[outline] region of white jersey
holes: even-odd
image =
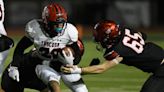
[[[7,35],[6,30],[5,30],[3,22],[4,22],[4,5],[3,0],[0,0],[0,34]]]
[[[65,47],[67,46],[65,45],[72,44],[74,41],[75,43],[78,39],[78,32],[76,28],[76,27],[69,23],[65,23],[65,25],[64,25],[62,33],[61,33],[56,36],[52,38],[47,35],[45,31],[42,27],[37,20],[33,20],[31,21],[26,25],[26,29],[25,30],[28,38],[30,38],[34,43],[34,45],[38,52],[41,54],[46,54],[45,58],[47,58],[49,54],[51,56],[52,53],[57,49],[61,49]],[[44,49],[44,53],[43,52]],[[51,58],[53,57],[51,57],[49,57]]]

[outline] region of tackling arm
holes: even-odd
[[[25,36],[18,42],[18,43],[14,51],[13,60],[11,63],[12,66],[16,66],[19,67],[20,65],[20,63],[19,63],[21,60],[23,56],[25,50],[32,45],[33,45],[33,43],[30,39]]]
[[[97,74],[102,73],[115,66],[124,59],[121,57],[116,57],[118,58],[108,61],[108,60],[101,64],[97,65],[90,66],[81,68],[82,75],[83,74]]]
[[[97,74],[102,73],[113,67],[123,60],[123,58],[121,57],[116,57],[116,58],[112,60],[108,60],[101,64],[97,65],[89,66],[80,68],[77,66],[72,66],[68,65],[65,67],[61,67],[61,71],[63,71],[65,73],[75,73],[90,74]]]
[[[10,65],[8,69],[8,74],[12,79],[17,81],[18,83],[20,81],[19,76],[19,72],[18,68],[20,67],[21,63],[21,62],[23,59],[22,60],[24,53],[25,49],[32,45],[32,43],[28,38],[24,36],[19,42],[16,47],[14,52],[13,59],[13,60]]]

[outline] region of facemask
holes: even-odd
[[[64,29],[62,28],[55,28],[54,30],[58,33],[59,33]]]

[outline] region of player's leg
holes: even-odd
[[[65,84],[74,92],[88,92],[88,90],[85,84],[84,85],[84,81],[82,79],[80,74],[61,74],[62,79]],[[74,61],[71,59],[67,59],[65,56],[65,59],[67,63],[68,64],[72,65]]]
[[[2,35],[0,35],[0,75],[2,72],[3,68],[4,64],[3,66],[5,59],[6,61],[7,55],[8,57],[9,50],[12,46],[13,48],[14,43],[12,39],[6,36]]]
[[[88,90],[80,74],[60,74],[63,76],[61,76],[64,83],[74,92],[88,92]]]
[[[160,65],[162,66],[158,68],[153,75],[152,74],[144,84],[140,92],[164,92],[164,85],[163,87],[164,83],[164,64],[162,65]]]
[[[33,76],[33,79],[27,80],[24,84],[26,89],[27,88],[33,89],[37,90],[41,92],[49,92],[49,89],[46,84],[45,84],[39,79],[35,76]],[[31,72],[30,75],[27,76],[31,76]]]
[[[1,88],[6,92],[23,92],[24,88],[21,84],[22,84],[21,80],[20,82],[18,82],[12,79],[8,76],[8,70],[6,69],[8,69],[7,67],[3,73],[1,81]]]
[[[80,74],[60,74],[63,76],[61,76],[64,83],[74,92],[88,92],[88,90]],[[70,65],[74,64],[78,64],[80,61],[84,51],[84,47],[83,46],[82,41],[78,41],[77,43],[70,46],[72,48],[75,53],[74,60],[68,59],[67,58],[67,56],[64,56],[64,57],[67,62],[67,64],[71,64]],[[73,56],[71,55],[69,56],[68,57]]]
[[[39,78],[46,84],[47,84],[52,92],[61,92],[60,89],[60,84],[59,86],[60,82],[60,75],[57,73],[59,72],[57,72],[53,69],[46,65],[37,65],[35,71],[36,69],[36,73],[38,77]]]
[[[164,86],[163,88],[164,82],[164,77],[160,77],[150,76],[149,78],[144,84],[140,92],[164,92]]]
[[[49,81],[48,85],[51,91],[54,92],[61,92],[60,87],[58,82],[56,81],[50,80],[52,81]]]
[[[35,73],[35,71],[33,68],[34,72],[32,71],[31,70],[30,69],[32,69],[28,67],[26,68],[27,69],[25,71],[24,69],[24,68],[19,71],[20,77],[20,82],[18,82],[12,79],[8,76],[8,72],[7,69],[8,69],[7,67],[3,74],[2,79],[1,86],[2,84],[2,90],[0,92],[2,91],[3,92],[3,90],[6,92],[23,92],[24,90],[24,88],[28,88],[37,90],[41,92],[49,92],[49,90],[45,84],[39,79],[37,77]],[[27,70],[31,71],[26,71]]]
[[[23,80],[24,80],[22,84],[22,86],[23,84],[25,88],[28,88],[37,90],[41,92],[49,92],[49,90],[46,84],[42,83],[44,82],[38,78],[35,72],[35,68],[31,67],[24,67],[23,72],[21,69],[20,72],[21,74],[19,75],[24,77],[20,79]]]

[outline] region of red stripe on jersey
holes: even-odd
[[[85,54],[84,53],[84,46],[81,40],[79,39],[77,42],[77,44],[80,50],[81,55]]]
[[[116,58],[116,57],[120,55],[116,52],[114,51],[110,52],[103,57],[107,60],[112,60]]]

